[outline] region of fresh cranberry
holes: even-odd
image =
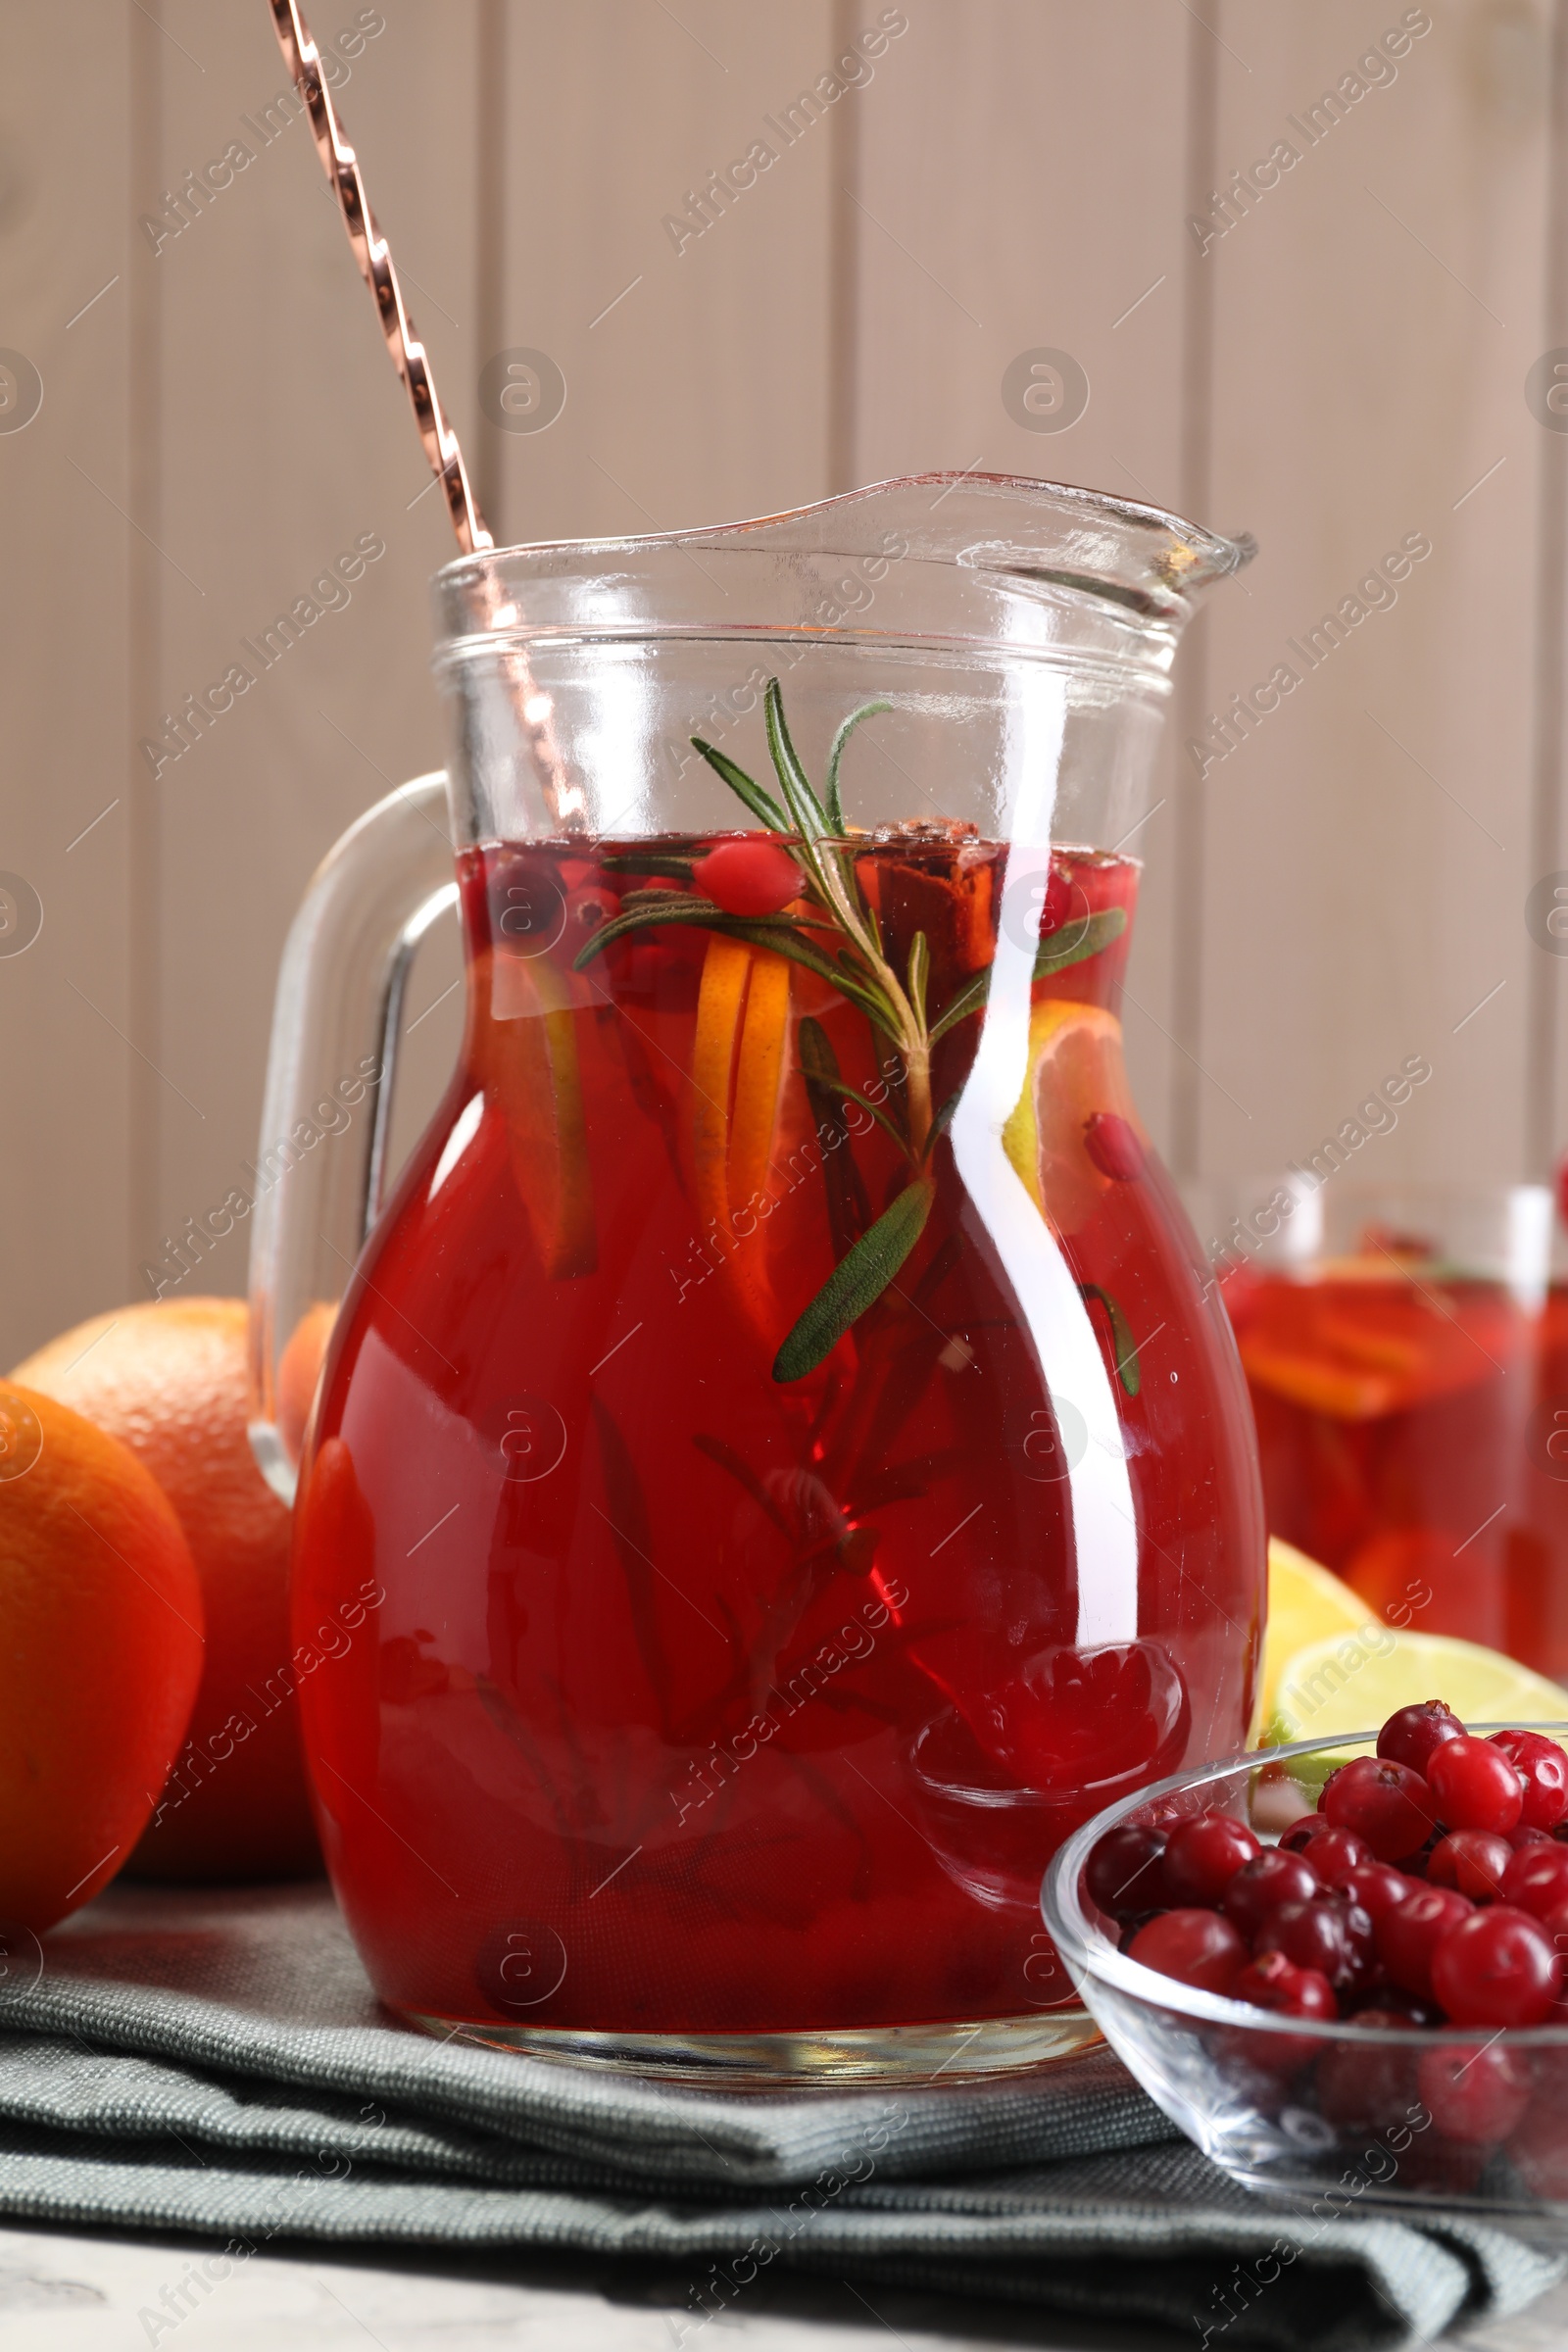
[[[568,945],[574,953],[600,929],[618,915],[621,909],[621,900],[612,892],[600,886],[582,885],[568,892],[565,904],[565,926]]]
[[[1326,1818],[1316,1813],[1301,1815],[1282,1833],[1277,1840],[1279,1848],[1288,1852],[1302,1853],[1311,1841],[1325,1834],[1330,1826]]]
[[[1393,1983],[1425,1999],[1432,1998],[1431,1962],[1437,1943],[1447,1931],[1472,1914],[1473,1905],[1455,1889],[1426,1885],[1379,1919],[1376,1929],[1377,1951]]]
[[[1416,1890],[1417,1883],[1387,1863],[1369,1862],[1349,1869],[1332,1883],[1334,1891],[1343,1893],[1365,1910],[1374,1923]]]
[[[1325,2049],[1317,2061],[1314,2077],[1319,2110],[1332,2123],[1346,2130],[1377,2132],[1395,2123],[1406,2124],[1414,2088],[1415,2047],[1387,2042],[1367,2044],[1343,2041]],[[1354,2013],[1355,2025],[1408,2036],[1412,2020],[1400,2011],[1370,2006]]]
[[[1507,1834],[1507,1844],[1515,1851],[1531,1845],[1550,1845],[1553,1841],[1553,1833],[1530,1826],[1520,1826]]]
[[[1161,1913],[1139,1932],[1129,1947],[1129,1956],[1142,1965],[1190,1985],[1215,1993],[1228,1994],[1249,1954],[1236,1927],[1215,1912],[1194,1908],[1178,1908]]]
[[[1445,1741],[1430,1758],[1429,1783],[1438,1815],[1447,1829],[1477,1829],[1505,1834],[1521,1820],[1523,1791],[1520,1775],[1508,1758],[1489,1740],[1464,1736]]]
[[[1548,1833],[1568,1818],[1568,1754],[1549,1738],[1524,1730],[1504,1730],[1493,1735],[1488,1743],[1498,1747],[1521,1775],[1525,1783],[1520,1826]]]
[[[1100,1173],[1110,1179],[1124,1182],[1131,1181],[1142,1172],[1146,1158],[1145,1147],[1137,1131],[1125,1117],[1114,1112],[1095,1111],[1083,1121],[1084,1145],[1089,1157]]]
[[[1342,1897],[1319,1893],[1312,1901],[1285,1901],[1268,1915],[1256,1936],[1254,1948],[1259,1956],[1268,1951],[1279,1950],[1298,1967],[1322,1973],[1335,1987],[1349,1986],[1371,1972],[1375,1959],[1375,1934],[1370,1916]]]
[[[1146,1824],[1126,1822],[1106,1833],[1095,1845],[1085,1869],[1085,1886],[1092,1901],[1103,1913],[1119,1921],[1146,1916],[1160,1908],[1167,1901],[1161,1867],[1167,1839],[1165,1831]]]
[[[1320,1972],[1296,1967],[1282,1952],[1270,1951],[1244,1967],[1233,1987],[1232,1997],[1280,2015],[1328,2021],[1338,2016],[1338,2005],[1332,1985]],[[1314,2057],[1321,2045],[1311,2036],[1249,2031],[1232,2041],[1233,2053],[1252,2066],[1280,2074],[1292,2073]]]
[[[1302,1849],[1301,1857],[1319,1885],[1328,1887],[1336,1886],[1347,1873],[1371,1862],[1374,1857],[1364,1839],[1350,1830],[1329,1827]]]
[[[1214,1813],[1185,1822],[1173,1832],[1163,1858],[1163,1874],[1168,1899],[1177,1904],[1198,1905],[1219,1902],[1232,1877],[1260,1853],[1259,1840],[1250,1828],[1230,1816]]]
[[[1523,2119],[1530,2100],[1532,2078],[1528,2058],[1512,2049],[1494,2042],[1472,2045],[1454,2044],[1428,2049],[1419,2061],[1417,2081],[1420,2097],[1438,2131],[1453,2140],[1488,2144],[1505,2140]]]
[[[1443,2011],[1435,2001],[1423,1998],[1396,1984],[1385,1976],[1371,1986],[1354,1988],[1346,1996],[1343,2006],[1346,2014],[1360,2022],[1363,2016],[1371,2016],[1374,2023],[1387,2012],[1403,2025],[1413,2027],[1442,2025],[1445,2021]]]
[[[1400,1763],[1425,1776],[1431,1755],[1439,1744],[1464,1735],[1464,1725],[1441,1699],[1402,1708],[1386,1721],[1376,1740],[1378,1757]]]
[[[1303,1856],[1275,1849],[1261,1851],[1230,1880],[1221,1901],[1225,1913],[1246,1936],[1254,1936],[1269,1913],[1286,1901],[1310,1902],[1318,1883]]]
[[[699,891],[725,911],[736,916],[755,916],[777,913],[802,893],[805,878],[794,860],[774,842],[753,839],[734,839],[720,842],[697,864],[695,878]]]
[[[1278,2013],[1327,2020],[1340,2014],[1333,1986],[1321,1972],[1297,1966],[1281,1950],[1268,1950],[1244,1967],[1234,1983],[1232,1997]]]
[[[1506,1839],[1489,1831],[1461,1830],[1450,1833],[1436,1845],[1428,1862],[1428,1882],[1434,1885],[1455,1887],[1476,1902],[1494,1901],[1502,1896],[1504,1876],[1513,1856]]]
[[[1432,1991],[1453,2022],[1461,2025],[1523,2026],[1542,2022],[1550,2011],[1561,1982],[1561,1961],[1540,1920],[1509,1905],[1494,1905],[1454,1924],[1438,1941],[1431,1960]]]
[[[1333,1826],[1356,1833],[1380,1861],[1395,1861],[1420,1847],[1436,1817],[1426,1782],[1415,1770],[1396,1761],[1363,1756],[1345,1765],[1333,1777],[1324,1793],[1323,1813]]]
[[[1568,1901],[1568,1848],[1548,1839],[1541,1844],[1520,1849],[1512,1855],[1502,1877],[1502,1900],[1542,1919],[1558,1905]]]
[[[1050,936],[1061,928],[1072,909],[1075,888],[1071,877],[1063,870],[1054,864],[1051,869],[1043,901],[1040,929],[1042,939]]]

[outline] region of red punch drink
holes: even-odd
[[[1095,2032],[1041,1923],[1041,1874],[1069,1831],[1117,1795],[1246,1740],[1263,1621],[1263,1522],[1247,1391],[1223,1304],[1127,1088],[1119,1012],[1141,869],[1118,846],[1136,834],[1179,632],[1197,592],[1250,552],[1169,517],[1071,488],[965,475],[891,484],[796,514],[672,538],[483,552],[440,575],[437,669],[453,714],[449,765],[370,810],[326,861],[301,909],[280,978],[265,1133],[314,1135],[339,1070],[389,1062],[413,946],[454,902],[463,923],[468,999],[458,1065],[426,1131],[383,1201],[388,1080],[345,1144],[333,1133],[258,1204],[253,1252],[254,1444],[278,1493],[296,1495],[295,1624],[302,1722],[327,1868],[375,1990],[411,2022],[588,2064],[754,2083],[1002,2072],[1060,2057]]]
[[[1339,1572],[1394,1625],[1477,1641],[1557,1678],[1568,1673],[1568,1296],[1537,1266],[1529,1282],[1465,1268],[1429,1239],[1370,1225],[1353,1253],[1327,1258],[1295,1274],[1238,1269],[1224,1284],[1254,1408],[1270,1530]]]
[[[1138,869],[1124,858],[1058,852],[1045,909],[1071,958],[1032,986],[1030,1074],[1007,1146],[1054,1230],[1119,1410],[1137,1550],[1133,1638],[1085,1650],[1068,1471],[1087,1443],[1084,1408],[1044,1385],[1025,1311],[973,1210],[945,1134],[924,1157],[932,1197],[917,1240],[869,1307],[803,1376],[775,1379],[779,1344],[909,1178],[910,1091],[865,1013],[816,973],[748,941],[674,920],[632,930],[576,965],[635,890],[700,888],[708,843],[485,846],[461,861],[472,1004],[461,1069],[381,1227],[343,1315],[299,1515],[298,1624],[317,1626],[366,1589],[384,1591],[368,1639],[302,1689],[337,1888],[384,1996],[427,2016],[632,2033],[748,2033],[1003,2016],[1068,1996],[1043,1946],[1033,1893],[1054,1844],[1110,1793],[1235,1740],[1247,1722],[1255,1615],[1254,1526],[1238,1383],[1180,1213],[1125,1090],[1116,1008]],[[924,933],[932,1024],[992,962],[1000,853],[955,825],[855,846],[854,866],[895,970]],[[970,1012],[936,1041],[928,1090],[937,1109],[964,1086],[982,1015]],[[457,1574],[479,1542],[483,1575]]]

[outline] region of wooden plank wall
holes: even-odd
[[[1527,892],[1568,858],[1562,818],[1565,441],[1526,404],[1528,370],[1568,336],[1562,0],[1433,0],[1421,11],[1344,0],[904,0],[870,74],[707,232],[676,250],[663,220],[884,14],[878,0],[578,0],[567,10],[535,0],[317,0],[317,32],[340,59],[339,99],[498,532],[527,538],[669,526],[772,510],[903,469],[978,466],[1096,483],[1256,531],[1263,553],[1195,632],[1156,792],[1128,1037],[1144,1107],[1181,1168],[1248,1175],[1309,1149],[1406,1053],[1434,1065],[1375,1170],[1507,1179],[1538,1171],[1563,1137],[1561,964],[1526,932]],[[427,659],[426,579],[452,546],[302,123],[291,119],[264,0],[69,0],[0,18],[0,340],[38,368],[44,405],[0,446],[8,561],[0,588],[0,865],[38,892],[45,924],[25,953],[0,956],[0,1358],[147,1285],[140,1268],[234,1184],[253,1150],[272,975],[288,917],[315,861],[359,808],[441,756]],[[214,727],[154,775],[138,745],[357,540],[386,551]],[[1036,433],[1003,404],[1007,364],[1036,346],[1070,351],[1092,390],[1070,430]],[[514,348],[548,353],[567,390],[548,430],[504,432],[481,410],[483,367]],[[439,1082],[455,1030],[449,938],[420,965],[404,1127]],[[177,234],[147,234],[168,191],[239,140],[250,158]],[[1206,722],[1284,662],[1300,681],[1230,750]],[[1316,665],[1289,648],[1350,596],[1369,609]],[[208,1287],[243,1288],[243,1233],[211,1254]],[[1431,545],[1396,582],[1360,587],[1411,536]],[[46,145],[41,106],[70,88],[74,136]]]

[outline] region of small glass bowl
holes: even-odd
[[[1174,1776],[1107,1807],[1066,1840],[1047,1872],[1041,1902],[1048,1931],[1085,2004],[1114,2050],[1150,2095],[1200,2148],[1240,2182],[1297,2209],[1332,2215],[1362,2209],[1447,2208],[1498,2221],[1537,2243],[1568,2245],[1568,2023],[1525,2028],[1367,2028],[1346,2021],[1280,2020],[1247,2004],[1197,1989],[1137,1964],[1117,1949],[1117,1924],[1101,1913],[1084,1888],[1085,1864],[1100,1838],[1118,1825],[1224,1812],[1249,1823],[1268,1845],[1291,1819],[1314,1809],[1325,1764],[1370,1748],[1375,1733],[1253,1752]],[[1461,2136],[1453,2082],[1474,2063],[1487,2070],[1492,2117],[1488,2137]],[[1523,1726],[1568,1743],[1568,1722]],[[1313,1760],[1299,1781],[1288,1769],[1297,1758]],[[1469,1726],[1481,1736],[1504,1726]]]

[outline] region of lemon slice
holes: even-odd
[[[1325,1640],[1336,1639],[1377,1619],[1371,1607],[1337,1575],[1281,1539],[1271,1537],[1268,1546],[1268,1616],[1261,1670],[1258,1708],[1260,1722],[1267,1723],[1273,1713],[1276,1692],[1286,1667],[1298,1651]]]
[[[1122,1064],[1120,1022],[1102,1006],[1074,1000],[1044,999],[1032,1007],[1025,1087],[1002,1133],[1003,1146],[1032,1197],[1056,1233],[1073,1233],[1088,1221],[1116,1181],[1097,1167],[1084,1144],[1087,1122],[1097,1112],[1118,1114],[1147,1146]]]
[[[1466,1722],[1518,1724],[1568,1723],[1568,1691],[1503,1654],[1449,1636],[1396,1631],[1373,1620],[1361,1626],[1312,1642],[1288,1660],[1277,1686],[1266,1739],[1271,1745],[1317,1739],[1333,1740],[1370,1728],[1373,1736],[1363,1750],[1340,1750],[1332,1761],[1372,1749],[1377,1728],[1398,1708],[1439,1697]]]

